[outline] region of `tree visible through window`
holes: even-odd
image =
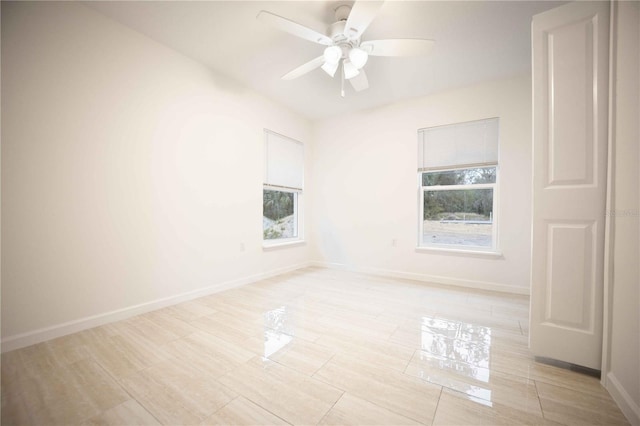
[[[297,228],[296,224],[297,220],[296,214],[297,194],[293,192],[270,190],[265,189],[263,192],[263,239],[270,240],[284,238],[293,238],[297,237]]]

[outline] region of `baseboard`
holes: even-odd
[[[635,402],[612,372],[607,373],[606,388],[631,425],[640,425],[640,407],[636,400]]]
[[[124,319],[155,310],[219,292],[248,284],[310,266],[310,261],[299,264],[265,272],[234,280],[216,284],[199,289],[168,297],[112,311],[67,322],[8,337],[3,337],[1,343],[1,349],[3,353],[53,339],[84,330]]]
[[[459,279],[400,271],[361,267],[321,261],[312,261],[310,265],[334,269],[338,269],[378,276],[404,279],[458,287],[499,292],[509,294],[526,295],[530,295],[530,289],[527,287],[517,287],[498,283]]]

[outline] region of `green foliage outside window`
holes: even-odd
[[[436,186],[452,186],[451,190],[430,191],[424,187],[424,220],[490,220],[493,212],[493,189],[454,189],[453,186],[460,185],[488,184],[496,182],[496,167],[478,168],[423,173],[422,178],[423,187]]]
[[[295,220],[296,208],[296,193],[264,189],[263,192],[263,239],[268,240],[273,240],[291,238],[298,236],[297,224]]]
[[[264,190],[263,195],[263,216],[273,220],[279,220],[293,214],[294,212],[294,193],[288,192],[268,190]]]

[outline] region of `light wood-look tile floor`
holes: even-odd
[[[512,424],[627,424],[624,417],[596,378],[534,362],[527,348],[528,297],[459,290],[394,279],[386,279],[333,270],[309,268],[4,354],[2,358],[2,424],[78,425],[181,424],[423,424],[427,425]]]

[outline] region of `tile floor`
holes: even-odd
[[[624,417],[596,378],[534,362],[527,348],[528,298],[454,289],[317,268],[310,268],[4,354],[2,358],[2,424],[83,425],[104,424],[341,424],[427,425],[512,424],[627,424]]]

